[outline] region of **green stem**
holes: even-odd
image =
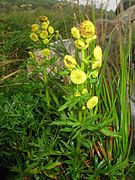
[[[84,62],[85,58],[85,53],[84,49],[81,49],[81,70],[84,71],[85,66]]]
[[[74,169],[77,168],[78,164],[79,155],[80,153],[81,139],[81,130],[80,133],[77,138],[76,152],[75,157],[74,165]],[[82,112],[81,107],[82,105],[80,101],[79,106],[79,115],[78,113],[79,119],[79,121],[82,125]]]
[[[46,57],[44,57],[44,63],[45,63],[43,72],[44,78],[45,91],[47,103],[48,106],[50,106],[50,102],[49,93],[47,87],[47,74],[46,76],[47,64],[46,66],[47,62]]]

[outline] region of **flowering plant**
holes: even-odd
[[[100,142],[100,137],[108,135],[109,136],[117,136],[117,134],[113,132],[109,131],[108,126],[112,120],[108,117],[103,117],[98,109],[99,102],[98,91],[98,86],[100,71],[102,64],[102,51],[100,46],[95,46],[95,41],[96,37],[94,24],[88,20],[81,23],[80,28],[73,27],[71,30],[74,40],[74,44],[76,48],[80,53],[80,57],[68,55],[65,55],[64,60],[65,69],[60,73],[66,75],[69,81],[65,88],[67,92],[65,96],[63,96],[66,102],[58,110],[60,118],[56,119],[50,124],[53,126],[57,126],[60,128],[60,132],[59,136],[64,139],[65,135],[69,137],[67,142],[59,141],[64,145],[66,149],[63,153],[67,160],[65,161],[66,167],[66,176],[67,174],[74,179],[83,179],[83,172],[93,170],[87,162],[89,162],[89,157],[88,153],[90,153],[91,159],[94,159],[94,162],[97,163],[98,160],[102,160],[106,156],[104,148]],[[64,148],[61,144],[60,148]],[[95,167],[99,164],[94,164]]]
[[[47,65],[52,65],[57,59],[53,57],[52,59],[50,56],[50,44],[52,41],[54,37],[56,41],[59,35],[58,31],[55,31],[53,27],[51,26],[49,21],[47,17],[45,16],[40,16],[39,21],[40,19],[40,25],[36,24],[33,24],[32,27],[32,33],[30,34],[30,38],[33,42],[33,47],[37,49],[36,50],[40,51],[41,49],[41,53],[40,57],[36,56],[36,51],[35,53],[31,52],[29,52],[29,55],[32,60],[35,64],[36,61],[36,68],[37,66],[39,68],[38,72],[42,72],[44,79],[45,90],[47,105],[50,106],[50,102],[49,89],[47,86],[48,82],[47,77]],[[53,98],[54,96],[56,100],[56,98],[54,94],[53,93]],[[52,89],[51,92],[52,94]]]

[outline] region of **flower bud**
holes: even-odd
[[[34,59],[34,54],[31,52],[29,52],[29,56],[33,59]]]

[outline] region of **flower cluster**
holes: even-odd
[[[98,97],[94,95],[93,97],[91,93],[90,94],[89,83],[90,82],[89,80],[98,78],[99,70],[102,64],[102,51],[100,47],[98,46],[97,45],[94,49],[90,49],[91,53],[90,56],[89,56],[85,58],[85,53],[86,55],[85,49],[87,49],[88,48],[90,43],[96,39],[95,28],[93,24],[93,23],[88,20],[86,20],[80,24],[80,28],[73,27],[71,30],[72,35],[75,40],[74,43],[77,49],[81,50],[81,54],[84,59],[81,59],[81,65],[78,64],[75,58],[69,55],[66,55],[64,58],[64,62],[65,66],[69,71],[70,75],[70,79],[73,84],[77,86],[77,90],[74,94],[74,97],[79,98],[77,97],[83,96],[88,97],[86,101],[82,105],[82,110],[84,111],[86,108],[87,106],[87,109],[92,109],[97,105],[98,101]],[[83,56],[82,54],[83,52]],[[83,62],[83,66],[82,64]],[[83,90],[82,88],[83,86]]]
[[[79,49],[79,50],[88,48],[90,42],[91,42],[96,39],[95,31],[95,27],[94,27],[93,23],[87,20],[83,22],[82,22],[79,29],[75,27],[74,26],[71,30],[72,35],[75,39],[75,42],[74,43],[77,49]]]
[[[54,28],[51,26],[49,21],[47,17],[45,16],[40,16],[40,18],[39,18],[41,25],[40,23],[40,27],[38,24],[33,24],[32,27],[32,34],[31,32],[30,37],[31,39],[34,43],[39,44],[43,47],[43,51],[42,53],[44,57],[46,57],[50,55],[49,44],[53,37],[55,37],[57,40],[58,36],[58,31],[54,31]]]

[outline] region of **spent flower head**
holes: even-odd
[[[41,22],[44,22],[48,20],[49,19],[45,16],[40,16],[39,19]]]

